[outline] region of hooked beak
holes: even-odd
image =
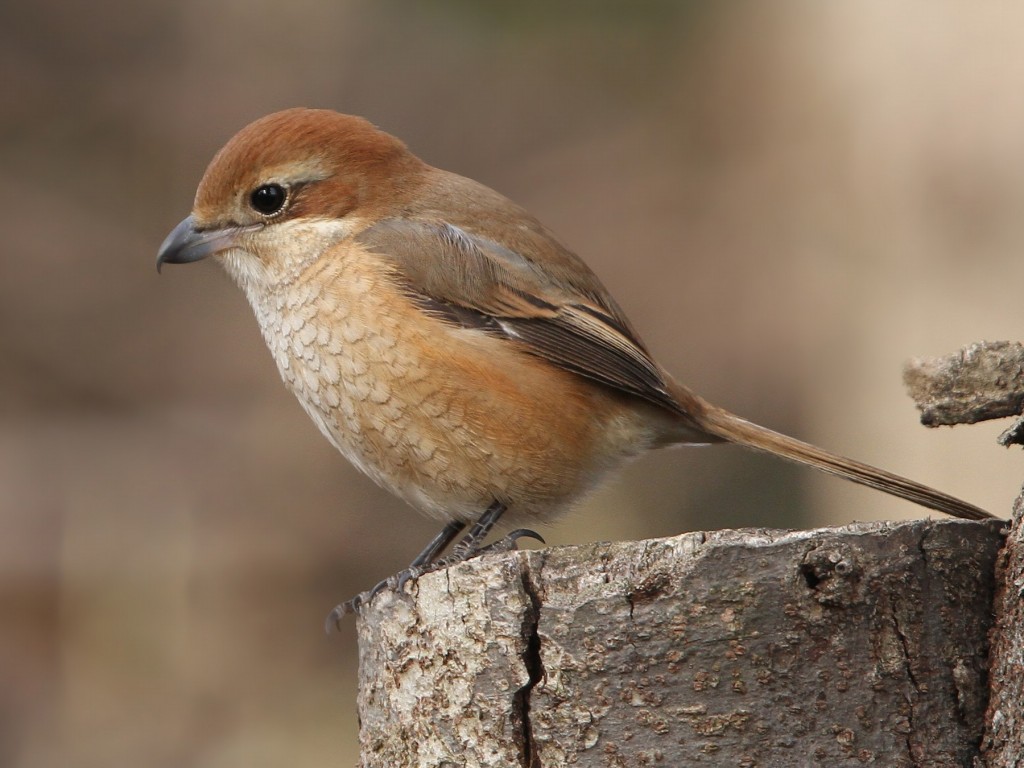
[[[164,263],[188,263],[201,260],[236,246],[239,235],[253,228],[250,227],[234,227],[206,230],[197,230],[193,216],[188,216],[177,225],[164,240],[158,252],[156,266],[159,273]]]

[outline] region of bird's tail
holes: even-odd
[[[702,430],[717,438],[753,449],[776,455],[890,494],[929,508],[957,517],[974,520],[990,519],[994,516],[982,509],[949,495],[876,467],[834,454],[812,445],[745,420],[706,402],[702,402],[703,410],[698,420]]]

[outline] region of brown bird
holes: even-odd
[[[532,215],[485,185],[425,164],[400,141],[362,119],[325,110],[293,109],[266,116],[241,130],[212,160],[199,186],[192,213],[173,230],[160,248],[157,263],[184,263],[215,256],[244,291],[285,382],[329,441],[360,470],[420,511],[447,525],[394,584],[444,563],[477,555],[488,532],[504,511],[526,522],[546,521],[569,506],[627,458],[660,446],[730,442],[774,454],[958,517],[980,519],[991,517],[984,510],[897,475],[829,452],[739,418],[692,393],[655,362],[627,318],[591,270]],[[332,611],[332,622],[383,588],[384,583]],[[471,521],[476,524],[446,560],[438,556]]]

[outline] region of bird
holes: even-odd
[[[324,109],[293,108],[267,115],[244,127],[217,152],[199,183],[191,213],[172,230],[158,250],[157,267],[214,257],[244,292],[284,382],[329,442],[360,471],[419,511],[445,524],[409,567],[332,610],[327,625],[363,608],[382,588],[399,586],[423,573],[538,534],[524,527],[488,547],[483,543],[502,515],[531,525],[552,520],[629,458],[664,446],[731,443],[779,456],[957,517],[976,520],[993,517],[981,508],[926,486],[747,421],[695,394],[657,363],[629,320],[593,271],[531,213],[485,185],[425,163],[401,141],[362,118]]]

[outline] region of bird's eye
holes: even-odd
[[[288,190],[278,183],[269,183],[257,187],[250,195],[250,203],[253,209],[263,216],[274,216],[282,211],[288,199]]]

